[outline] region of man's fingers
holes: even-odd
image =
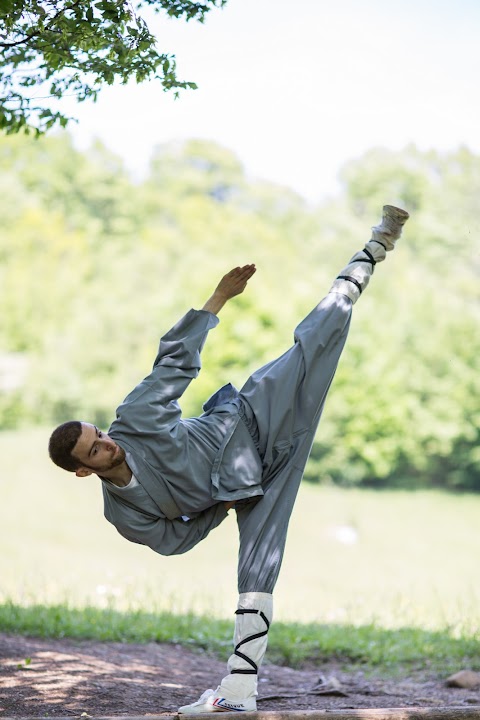
[[[239,284],[241,284],[243,290],[245,288],[248,282],[253,275],[256,271],[255,266],[244,266],[240,271],[234,280]]]
[[[223,292],[230,298],[243,292],[249,280],[257,270],[254,264],[249,264],[242,266],[238,266],[229,271],[222,279],[217,287],[218,290]]]
[[[233,279],[243,280],[247,280],[256,272],[256,268],[254,264],[250,264],[243,266],[234,268],[228,273],[226,277],[229,277]]]
[[[250,264],[235,269],[236,273],[240,277],[250,277],[255,273],[256,269],[255,265],[254,264]]]

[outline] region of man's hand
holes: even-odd
[[[242,267],[237,267],[233,269],[223,277],[215,290],[213,294],[205,304],[202,309],[215,314],[219,312],[228,300],[243,292],[249,280],[257,270],[254,264],[250,264]]]

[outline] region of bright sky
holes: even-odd
[[[288,185],[312,201],[336,192],[338,172],[344,163],[376,145],[399,150],[411,142],[423,149],[451,150],[463,144],[480,153],[480,0],[278,0],[229,0],[224,9],[211,11],[204,24],[156,19],[150,29],[155,29],[161,50],[176,53],[179,77],[197,82],[199,90],[183,92],[177,102],[155,82],[137,86],[104,88],[97,103],[67,107],[81,122],[70,127],[78,144],[84,148],[92,137],[98,137],[124,158],[128,167],[139,175],[146,167],[154,145],[171,140],[195,137],[213,140],[235,151],[250,175]]]

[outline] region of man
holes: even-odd
[[[223,521],[231,507],[235,507],[240,539],[238,566],[239,601],[236,617],[233,653],[228,662],[228,673],[215,691],[208,689],[199,700],[178,710],[185,715],[224,710],[256,711],[257,673],[266,651],[268,630],[272,617],[272,595],[280,569],[290,515],[328,391],[348,334],[352,307],[368,283],[375,266],[394,246],[409,215],[406,211],[386,205],[381,224],[372,229],[372,237],[363,250],[357,253],[336,279],[328,295],[295,329],[295,343],[288,351],[253,374],[239,392],[228,384],[209,399],[200,418],[183,419],[177,401],[200,368],[200,353],[209,330],[218,323],[217,314],[229,299],[241,293],[256,270],[253,264],[234,269],[225,275],[201,311],[190,310],[161,340],[152,372],[122,402],[107,435],[91,424],[76,421],[63,424],[52,433],[48,449],[53,462],[81,477],[97,474],[102,482],[106,517],[126,539],[146,545],[163,555],[186,552]]]

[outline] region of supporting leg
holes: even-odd
[[[267,646],[267,636],[273,614],[273,594],[260,592],[248,592],[239,594],[238,606],[236,613],[234,640],[234,652],[229,658],[227,667],[230,674],[225,677],[217,691],[231,698],[239,699],[255,697],[257,693],[258,670],[263,660]]]
[[[178,712],[182,714],[196,714],[221,711],[256,711],[256,703],[258,672],[267,648],[267,633],[272,620],[273,604],[272,594],[258,592],[240,593],[236,615],[234,639],[234,652],[229,658],[227,666],[229,673],[221,682],[215,691],[207,690],[197,702],[180,708]]]

